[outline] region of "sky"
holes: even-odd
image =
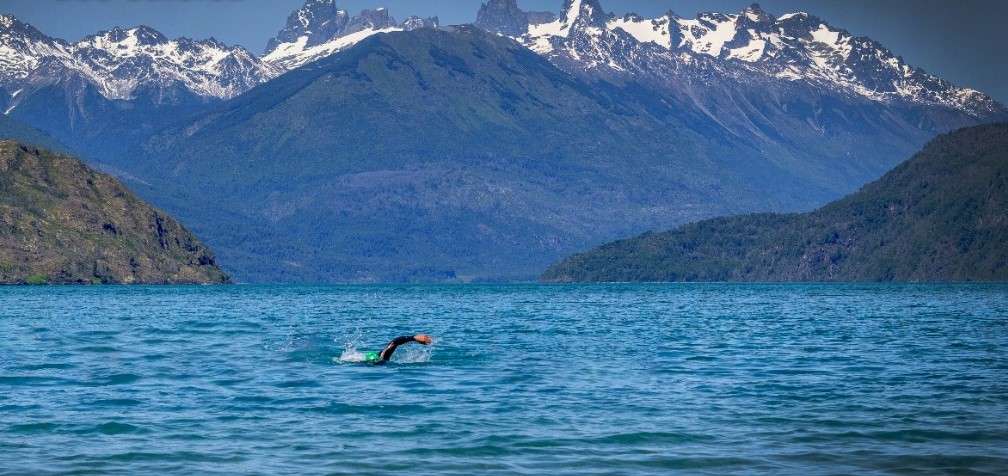
[[[858,36],[870,36],[910,63],[957,85],[982,90],[1003,103],[1008,103],[1008,37],[1003,28],[1008,14],[1008,0],[764,0],[759,2],[766,11],[777,16],[791,12],[806,11]],[[256,54],[262,53],[268,40],[283,27],[289,14],[304,4],[304,0],[0,0],[0,13],[12,14],[50,36],[75,41],[93,33],[115,27],[150,26],[173,38],[183,36],[200,39],[212,37],[229,45],[240,44]],[[443,24],[469,23],[475,19],[482,0],[336,0],[338,6],[355,14],[366,8],[387,7],[398,21],[410,15],[438,16]],[[753,0],[600,0],[604,9],[619,15],[634,12],[646,17],[657,17],[671,10],[684,17],[693,17],[699,12],[714,11],[726,13],[742,11]],[[558,13],[564,0],[518,0],[519,7],[528,11],[548,10]]]

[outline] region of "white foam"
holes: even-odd
[[[413,345],[400,347],[393,356],[391,360],[396,363],[403,364],[425,363],[430,361],[434,350],[434,344],[426,345],[421,345]]]

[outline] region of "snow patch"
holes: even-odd
[[[580,15],[581,9],[581,0],[573,0],[570,8],[565,14],[565,22],[568,26],[568,32],[569,30],[569,26],[573,24]]]
[[[744,47],[732,49],[729,50],[727,57],[737,59],[748,62],[755,62],[762,58],[767,44],[767,40],[755,39],[750,41],[748,45]]]
[[[304,52],[308,41],[308,36],[301,36],[294,42],[284,43],[280,44],[269,54],[262,57],[263,60],[269,63],[276,64],[286,59],[297,56]]]
[[[530,24],[528,33],[522,37],[521,41],[531,50],[541,55],[545,55],[551,52],[554,48],[551,39],[553,37],[559,37],[566,38],[569,32],[569,25],[565,30],[565,20],[559,19],[552,22],[537,24]]]
[[[830,30],[826,25],[820,25],[819,28],[812,32],[813,41],[826,44],[832,46],[839,45],[841,35],[839,31]]]
[[[367,29],[336,38],[325,43],[307,48],[308,36],[299,37],[294,43],[285,43],[278,45],[274,51],[262,58],[266,62],[289,70],[331,55],[339,51],[346,49],[375,34],[402,31],[401,27],[391,27],[380,29]]]
[[[648,19],[640,20],[618,18],[608,22],[607,27],[611,30],[618,28],[626,32],[642,43],[646,43],[650,42],[670,49],[670,36],[665,25],[659,26],[657,21]]]
[[[709,23],[714,23],[714,28],[712,29],[699,19],[688,20],[684,19],[678,21],[686,43],[695,53],[706,54],[712,56],[720,56],[725,43],[732,41],[737,33],[735,20],[738,16],[725,16],[725,20],[718,22],[711,18],[704,19]]]

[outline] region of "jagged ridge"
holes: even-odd
[[[736,74],[782,81],[798,81],[880,102],[899,100],[920,104],[953,108],[976,117],[1007,113],[1008,109],[979,91],[957,87],[908,64],[878,43],[866,37],[854,37],[849,33],[807,13],[794,13],[775,18],[755,3],[739,14],[703,13],[692,19],[684,19],[672,12],[656,19],[646,19],[631,13],[620,17],[604,12],[598,0],[566,0],[560,17],[551,22],[538,24],[524,23],[528,16],[518,8],[515,0],[489,0],[480,11],[496,12],[493,22],[483,21],[477,23],[491,31],[513,37],[530,48],[571,69],[601,69],[603,75],[609,72],[661,76],[663,68],[692,69],[693,76],[702,76],[705,68],[715,67]],[[668,52],[663,56],[647,49],[653,46]]]
[[[754,4],[739,14],[703,13],[689,20],[672,13],[650,20],[631,13],[620,17],[604,12],[598,0],[565,0],[559,18],[547,12],[523,12],[514,0],[491,0],[482,5],[474,24],[490,31],[512,37],[537,52],[568,68],[611,70],[598,73],[623,72],[655,76],[665,75],[664,68],[693,69],[692,75],[702,76],[710,64],[699,57],[718,59],[716,67],[736,74],[804,82],[881,102],[900,100],[923,105],[950,107],[978,118],[1007,113],[1008,109],[977,90],[957,87],[910,65],[870,38],[856,37],[807,13],[794,13],[775,18]],[[289,17],[286,26],[270,41],[261,60],[237,45],[229,48],[214,40],[168,39],[146,26],[102,32],[72,44],[48,36],[8,15],[0,17],[0,55],[0,85],[12,96],[6,110],[18,105],[17,93],[25,86],[53,84],[67,75],[76,74],[95,84],[107,99],[128,99],[139,86],[156,86],[167,90],[176,82],[200,97],[231,98],[286,71],[344,49],[375,33],[438,26],[437,18],[410,17],[399,25],[384,8],[363,11],[354,18],[330,0],[309,0]],[[651,44],[670,53],[663,57],[647,50]]]
[[[276,76],[281,71],[239,46],[229,47],[213,39],[197,40],[182,38],[171,40],[155,30],[145,26],[99,32],[75,43],[51,38],[11,16],[0,16],[0,85],[12,96],[6,112],[17,106],[21,100],[35,90],[64,81],[71,76],[78,77],[95,86],[104,97],[114,100],[129,100],[138,88],[169,90],[179,86],[200,97],[228,99]]]
[[[291,14],[285,27],[278,32],[277,36],[269,40],[263,58],[267,62],[285,70],[289,70],[330,55],[349,47],[374,34],[396,31],[410,31],[420,28],[430,27],[435,28],[439,26],[438,17],[424,18],[409,16],[402,24],[397,23],[385,8],[365,10],[355,17],[350,17],[347,11],[341,9],[331,0],[308,0],[303,7]]]

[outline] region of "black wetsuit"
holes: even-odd
[[[417,340],[412,336],[401,336],[392,340],[379,354],[380,360],[384,362],[384,361],[388,361],[396,350],[398,346],[410,342],[414,342]]]

